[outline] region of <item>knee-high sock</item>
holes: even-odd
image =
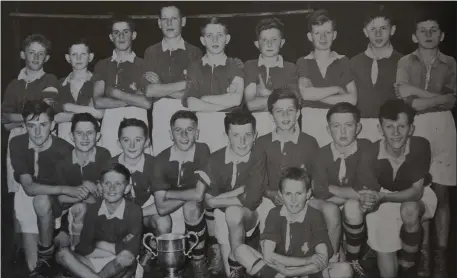
[[[399,252],[399,260],[409,266],[413,266],[415,264],[417,255],[420,250],[420,248],[422,237],[422,226],[420,226],[419,231],[415,232],[408,232],[404,229],[403,225],[400,232],[400,236],[402,243],[402,248]]]
[[[349,224],[346,222],[344,222],[344,231],[346,235],[346,242],[348,246],[348,247],[352,247],[352,248],[348,248],[346,258],[348,261],[357,260],[359,257],[361,245],[363,244],[365,236],[365,227],[364,223],[353,225]],[[354,249],[356,248],[359,250],[356,252],[351,252],[351,250],[349,249]],[[356,232],[353,231],[358,231]]]
[[[194,248],[192,252],[193,260],[199,260],[203,258],[205,254],[206,248],[206,236],[207,238],[206,229],[206,222],[204,217],[202,215],[199,222],[194,225],[191,225],[187,223],[185,223],[186,230],[189,232],[192,231],[196,233],[198,237],[198,243],[196,247]],[[190,244],[194,244],[193,240],[192,242],[191,240]]]

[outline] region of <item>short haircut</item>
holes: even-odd
[[[215,24],[223,26],[226,34],[228,34],[228,28],[226,23],[221,19],[217,17],[211,17],[207,19],[206,18],[204,25],[203,24],[200,30],[201,32],[201,36],[204,36],[205,34],[206,29],[207,25],[211,24]]]
[[[193,121],[198,125],[198,117],[197,117],[195,112],[186,110],[179,110],[173,114],[170,120],[170,125],[171,127],[175,124],[176,120],[181,119],[189,119]]]
[[[354,117],[357,123],[360,122],[361,115],[360,111],[356,106],[351,104],[352,103],[345,102],[341,102],[332,106],[328,111],[326,116],[327,122],[330,122],[331,117],[333,114],[344,113],[348,113],[353,114]]]
[[[300,109],[300,101],[296,93],[290,89],[288,88],[280,88],[278,89],[274,89],[267,99],[267,104],[268,110],[271,114],[272,113],[273,107],[276,102],[281,99],[292,99],[294,103],[296,109]]]
[[[391,14],[388,10],[387,11],[383,5],[380,6],[376,8],[365,16],[364,20],[364,24],[363,26],[365,27],[370,23],[377,18],[382,18],[389,22],[389,23],[392,27],[395,23]]]
[[[288,179],[289,180],[300,181],[304,182],[306,191],[308,192],[311,188],[312,182],[311,176],[308,172],[308,171],[302,168],[294,167],[288,167],[281,171],[281,173],[279,181],[279,189],[282,193],[283,189],[283,185],[284,181]]]
[[[35,42],[40,44],[46,49],[46,53],[49,54],[51,51],[52,46],[51,43],[44,35],[40,34],[31,34],[24,39],[22,43],[22,51],[24,51],[25,52],[27,47],[28,47],[33,43]]]
[[[54,121],[55,112],[52,106],[41,100],[30,100],[32,101],[27,101],[24,105],[22,112],[22,115],[25,123],[29,115],[33,115],[31,119],[35,119],[39,118],[42,113],[43,115],[43,113],[47,115],[50,121]]]
[[[68,48],[68,54],[70,54],[71,48],[75,45],[82,45],[86,46],[88,53],[90,53],[91,52],[89,43],[88,42],[85,38],[81,38],[77,40],[70,44]]]
[[[232,112],[227,113],[224,119],[224,123],[225,131],[228,134],[229,129],[231,124],[232,125],[240,125],[251,124],[254,131],[256,130],[256,118],[248,111],[247,111],[240,108]]]
[[[419,13],[414,16],[414,25],[413,27],[414,33],[416,32],[418,24],[424,22],[429,21],[433,21],[437,23],[441,30],[441,24],[440,15],[432,12],[430,12],[426,11],[428,12],[423,12]]]
[[[143,121],[136,118],[124,118],[120,123],[118,130],[118,137],[120,140],[122,133],[123,129],[127,128],[128,127],[138,127],[142,129],[145,137],[147,139],[149,138],[148,133],[148,128],[147,124]]]
[[[112,29],[115,23],[123,22],[127,23],[131,31],[134,32],[135,30],[135,25],[132,19],[126,15],[120,14],[113,14],[112,18],[111,19],[111,25],[109,26],[110,30],[110,34],[113,30]]]
[[[313,12],[309,15],[308,20],[308,31],[312,33],[312,27],[315,26],[320,26],[326,23],[327,22],[331,22],[332,24],[333,30],[336,30],[336,21],[330,17],[328,11],[321,9]]]
[[[82,122],[91,122],[93,125],[96,132],[99,132],[100,130],[100,125],[98,121],[92,114],[88,113],[77,113],[72,116],[71,125],[71,132],[75,132],[74,131],[76,127],[77,123]]]
[[[267,19],[262,19],[256,26],[256,36],[257,40],[259,38],[262,31],[270,29],[278,29],[281,35],[281,38],[284,38],[284,25],[282,21],[280,19],[276,18],[265,18]]]
[[[160,20],[162,13],[163,9],[171,7],[173,7],[177,9],[179,13],[180,18],[184,17],[184,15],[180,7],[173,2],[165,2],[165,3],[161,5],[158,14]]]
[[[401,113],[405,113],[407,115],[408,121],[410,125],[414,123],[414,118],[416,114],[415,110],[408,104],[404,101],[400,99],[390,99],[385,102],[380,108],[378,117],[380,124],[382,124],[382,120],[385,119],[396,121]]]
[[[119,163],[115,162],[111,163],[109,163],[105,166],[101,172],[100,177],[101,175],[101,180],[104,180],[105,173],[106,174],[110,172],[115,172],[120,174],[124,176],[127,183],[131,182],[130,181],[131,175],[129,170],[123,165]]]

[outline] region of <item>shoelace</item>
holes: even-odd
[[[229,278],[235,278],[244,277],[243,275],[243,271],[241,266],[240,268],[232,269],[231,273],[230,274]]]
[[[49,269],[51,267],[49,263],[47,261],[43,260],[38,260],[35,268],[32,272],[31,275],[38,275],[41,273],[37,272],[44,266],[42,265],[46,265]]]
[[[366,276],[366,275],[363,269],[358,260],[356,260],[349,262],[349,263],[356,273],[360,276]]]

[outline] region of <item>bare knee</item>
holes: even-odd
[[[72,215],[75,222],[80,222],[82,221],[79,221],[83,219],[87,209],[87,207],[85,203],[76,203],[70,208],[70,212]]]
[[[406,203],[402,203],[400,210],[401,217],[404,223],[408,225],[409,224],[414,224],[419,223],[419,220],[421,212],[421,204],[418,202],[404,202]]]
[[[153,216],[144,217],[147,219],[144,224],[146,224],[145,226],[150,227],[148,228],[153,228],[158,235],[169,233],[171,232],[172,226],[172,221],[170,216],[169,215],[161,217],[162,216],[157,215],[153,215]]]
[[[135,258],[133,254],[129,251],[123,250],[117,255],[115,259],[117,264],[118,264],[123,267],[128,267],[134,264]]]
[[[328,202],[323,202],[322,205],[322,212],[326,221],[327,225],[331,224],[334,226],[340,225],[341,223],[341,214],[340,210],[338,206],[332,203]]]
[[[62,247],[64,248],[59,248],[56,253],[56,260],[59,264],[63,264],[67,259],[71,252],[69,248],[67,247]]]
[[[334,263],[329,265],[329,271],[330,277],[352,277],[353,275],[353,271],[351,266],[347,263]]]
[[[243,208],[238,206],[231,206],[226,209],[225,214],[226,221],[228,226],[237,226],[241,224],[243,220]]]
[[[201,206],[200,204],[194,201],[188,201],[183,205],[183,209],[184,219],[189,223],[195,223],[200,219],[202,215],[202,211]]]
[[[358,200],[347,200],[344,205],[344,214],[345,218],[349,223],[350,224],[354,224],[361,223],[363,220],[363,214],[361,210],[360,209],[360,204]]]
[[[39,216],[43,216],[47,215],[52,214],[52,209],[50,197],[47,195],[38,195],[34,197],[33,198],[33,203],[34,209],[37,215]]]

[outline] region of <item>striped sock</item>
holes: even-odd
[[[348,246],[349,247],[353,247],[350,249],[358,249],[358,251],[356,252],[351,252],[348,248],[346,257],[347,261],[349,261],[358,260],[361,247],[362,243],[363,244],[365,236],[365,227],[364,223],[358,224],[353,225],[346,222],[344,222],[344,231],[346,235],[346,242]]]
[[[50,260],[53,258],[54,250],[54,244],[52,244],[48,247],[43,246],[40,244],[38,244],[38,250],[37,255],[38,253],[38,259],[41,260],[49,261]]]
[[[196,233],[198,237],[198,242],[197,246],[193,249],[192,254],[192,259],[195,260],[199,260],[203,258],[205,254],[206,240],[206,222],[203,216],[200,220],[196,225],[191,225],[187,223],[185,223],[186,230],[189,232],[192,231]],[[194,242],[189,242],[190,244],[194,244]]]
[[[418,252],[420,251],[420,247],[422,238],[422,227],[420,227],[419,231],[415,232],[408,232],[404,229],[403,225],[400,232],[400,237],[402,241],[402,248],[399,252],[399,256],[400,264],[405,268],[409,268],[415,265],[417,257]]]

